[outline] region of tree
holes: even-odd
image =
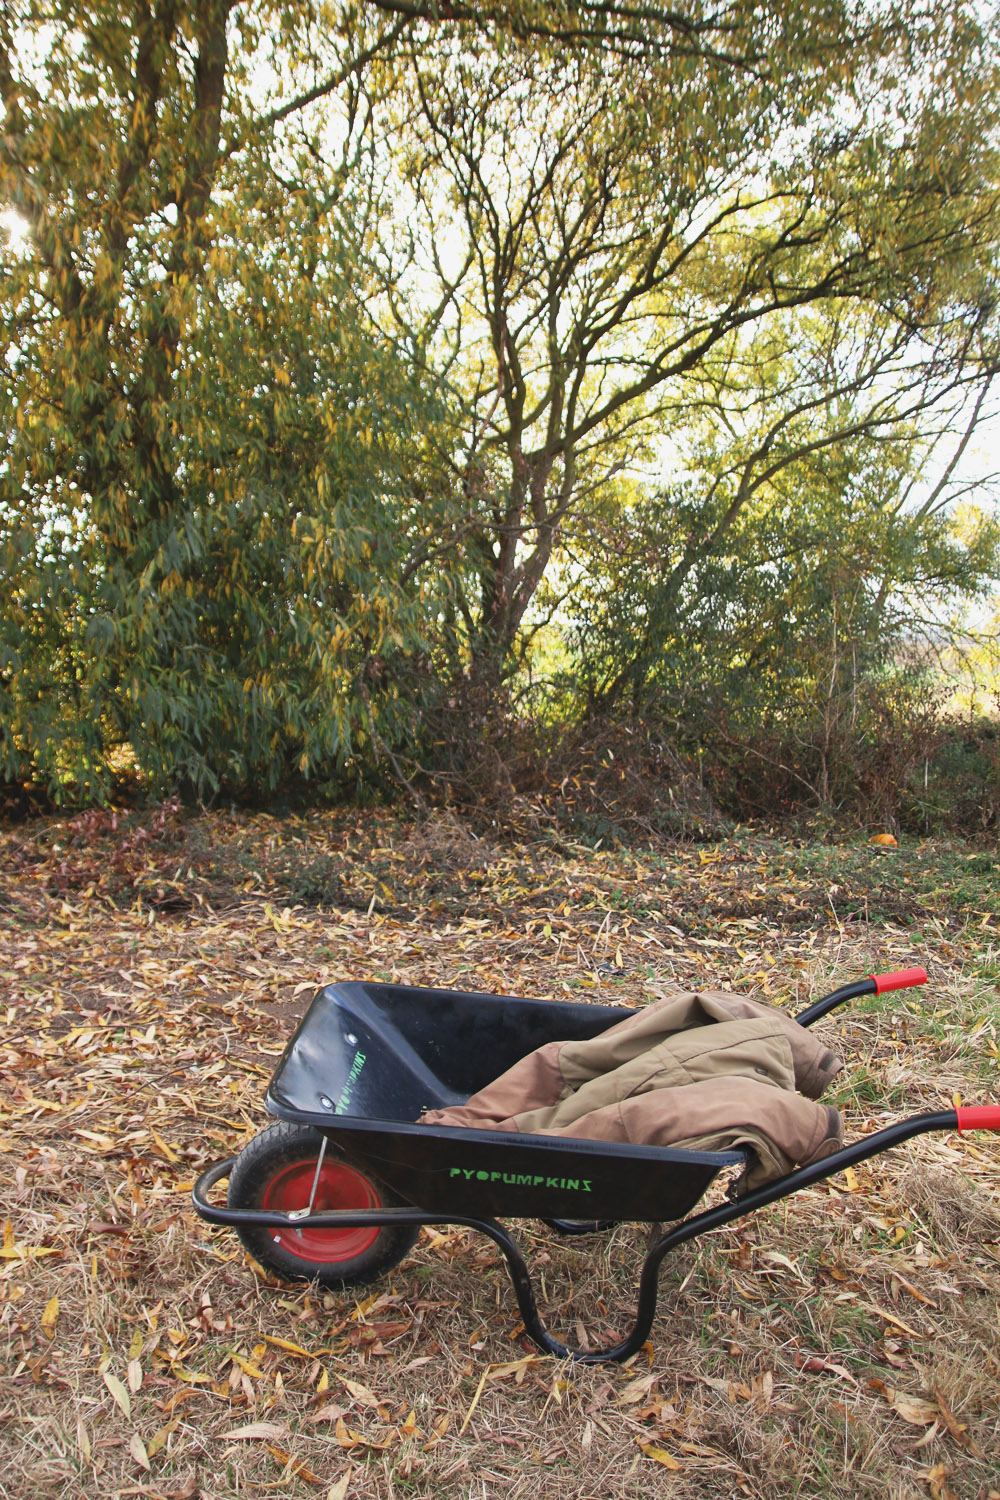
[[[634,492],[590,519],[575,541],[575,565],[580,572],[568,634],[580,714],[599,721],[614,714],[645,725],[650,735],[728,769],[727,793],[740,781],[740,807],[772,807],[786,799],[856,802],[859,785],[875,786],[884,771],[895,795],[912,759],[925,756],[940,695],[939,658],[949,639],[952,608],[984,595],[1000,574],[1000,526],[992,512],[948,504],[948,463],[938,484],[926,482],[936,460],[932,445],[904,431],[881,443],[867,435],[820,445],[759,488],[731,525],[724,545],[705,552],[677,590],[672,581],[691,529],[705,520],[704,485],[735,467],[732,454],[715,452],[703,436],[702,470],[670,493]]]
[[[3,252],[0,317],[7,339],[0,444],[0,775],[99,785],[115,749],[130,747],[147,776],[200,790],[274,785],[290,772],[350,777],[419,738],[423,689],[473,684],[486,702],[513,673],[565,538],[625,474],[641,480],[685,450],[706,413],[731,436],[686,502],[692,519],[672,556],[668,613],[793,467],[863,436],[886,438],[986,382],[997,365],[997,44],[986,16],[962,3],[925,14],[904,3],[664,9],[602,0],[484,4],[431,0],[286,3],[16,0],[0,16],[0,203],[13,203],[31,224],[30,252]],[[611,706],[645,667],[606,689]]]
[[[461,414],[438,460],[462,498],[465,587],[459,605],[466,672],[495,686],[517,666],[519,635],[562,537],[623,470],[646,474],[708,406],[738,433],[752,426],[758,441],[741,449],[737,466],[704,479],[703,502],[667,585],[677,599],[693,569],[722,548],[738,517],[781,472],[823,447],[911,427],[990,377],[997,365],[998,85],[996,34],[972,6],[932,13],[839,6],[815,12],[784,6],[729,13],[729,50],[500,48],[469,23],[456,40],[429,27],[408,32],[395,55],[397,90],[386,94],[406,225],[384,235],[386,322],[447,378]],[[775,357],[802,344],[803,356],[775,371]]]
[[[102,785],[114,747],[130,746],[147,776],[197,790],[276,784],[292,771],[332,774],[362,748],[407,732],[413,712],[388,665],[394,652],[420,646],[422,605],[402,584],[406,560],[429,521],[416,511],[405,479],[433,410],[409,372],[371,329],[364,307],[365,204],[351,192],[356,159],[368,146],[369,104],[357,79],[393,28],[348,10],[331,29],[325,9],[289,6],[238,8],[229,0],[203,0],[192,8],[164,4],[13,6],[0,24],[0,84],[7,121],[0,153],[0,200],[14,203],[31,223],[30,251],[4,257],[0,312],[11,350],[3,367],[4,418],[0,426],[0,775]],[[335,92],[338,107],[321,146],[316,94]],[[262,79],[287,94],[271,107],[254,107]]]

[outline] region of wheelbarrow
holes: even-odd
[[[738,1198],[685,1218],[720,1172],[746,1165],[744,1150],[710,1152],[417,1124],[423,1111],[460,1104],[528,1053],[551,1040],[587,1040],[633,1013],[623,1007],[545,1001],[366,982],[348,982],[322,988],[291,1039],[269,1085],[265,1105],[277,1119],[239,1153],[204,1170],[192,1190],[195,1209],[209,1223],[234,1227],[254,1260],[281,1279],[315,1282],[333,1290],[370,1283],[408,1254],[422,1225],[465,1225],[492,1238],[506,1259],[525,1332],[543,1351],[588,1363],[624,1361],[643,1346],[655,1316],[660,1264],[675,1247],[928,1131],[1000,1129],[1000,1106],[955,1108],[912,1116]],[[592,1232],[623,1221],[680,1221],[649,1246],[640,1270],[634,1326],[620,1342],[604,1349],[571,1349],[547,1331],[540,1318],[525,1257],[499,1216],[539,1219],[565,1235]],[[795,1017],[805,1027],[852,998],[922,984],[928,976],[920,968],[869,977],[836,990]],[[209,1200],[213,1186],[228,1176],[227,1204],[218,1207]]]

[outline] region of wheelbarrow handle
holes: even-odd
[[[924,968],[910,968],[871,976],[840,988],[823,998],[802,1012],[795,1018],[801,1026],[807,1027],[833,1009],[851,999],[870,994],[880,994],[892,990],[905,988],[925,983],[928,977]]]
[[[986,1106],[963,1106],[956,1108],[957,1128],[960,1133],[971,1130],[981,1130],[1000,1131],[1000,1105],[988,1105]]]

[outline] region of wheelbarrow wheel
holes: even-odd
[[[229,1208],[289,1211],[308,1207],[315,1182],[314,1211],[409,1207],[383,1185],[355,1166],[328,1140],[317,1180],[317,1167],[323,1136],[310,1127],[282,1121],[271,1125],[255,1136],[238,1156],[230,1174],[227,1199]],[[314,1281],[334,1289],[375,1281],[405,1257],[417,1239],[419,1226],[399,1225],[332,1229],[240,1228],[237,1233],[250,1255],[268,1271],[285,1280]]]

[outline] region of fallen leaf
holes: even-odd
[[[275,1440],[288,1437],[289,1431],[287,1425],[268,1422],[256,1422],[230,1430],[221,1435],[221,1440],[225,1441],[262,1439],[267,1440]]]
[[[160,1153],[170,1164],[179,1164],[180,1158],[176,1153],[162,1138],[157,1132],[151,1129],[150,1134]]]
[[[649,1392],[651,1388],[659,1379],[659,1375],[650,1375],[630,1381],[618,1394],[617,1404],[622,1405],[635,1404],[644,1398]]]
[[[765,1251],[762,1255],[762,1259],[785,1268],[798,1278],[805,1286],[810,1286],[811,1284],[797,1265],[787,1256],[779,1252],[771,1251]]]
[[[127,1418],[131,1420],[131,1403],[129,1394],[123,1383],[116,1377],[109,1374],[106,1370],[102,1372],[103,1380],[114,1400]]]
[[[298,1477],[310,1483],[318,1485],[324,1482],[303,1461],[295,1459],[292,1455],[283,1449],[268,1443],[268,1450],[283,1467],[289,1470]]]
[[[177,1430],[180,1424],[180,1419],[174,1419],[157,1430],[147,1445],[147,1455],[151,1458],[164,1447],[171,1433]]]
[[[325,1404],[316,1411],[308,1416],[306,1420],[311,1423],[318,1423],[324,1421],[336,1421],[344,1417],[347,1410],[333,1401]]]
[[[337,1373],[337,1377],[355,1401],[362,1405],[373,1409],[378,1407],[379,1401],[373,1392],[365,1385]]]
[[[885,1396],[891,1408],[904,1420],[914,1425],[928,1426],[942,1418],[937,1404],[919,1396],[912,1396],[889,1387],[885,1387]]]
[[[268,1344],[294,1354],[311,1359],[315,1357],[313,1353],[302,1346],[289,1340],[264,1334],[264,1341]]]
[[[858,1301],[857,1307],[868,1311],[913,1337],[920,1339],[926,1337],[923,1333],[897,1316],[883,1309],[872,1303]]]
[[[141,1438],[137,1433],[132,1433],[129,1442],[129,1452],[133,1459],[140,1467],[149,1472],[151,1468],[146,1448]]]
[[[941,1417],[948,1431],[954,1440],[980,1458],[985,1457],[982,1450],[969,1433],[967,1425],[960,1422],[950,1408],[937,1385],[933,1385],[933,1393],[939,1409]]]
[[[483,1372],[471,1403],[466,1413],[459,1431],[459,1437],[463,1435],[468,1425],[477,1406],[489,1373],[488,1367]]]
[[[639,1439],[639,1445],[644,1455],[670,1470],[683,1470],[683,1464],[675,1458],[666,1450],[653,1443]]]
[[[58,1296],[53,1296],[46,1305],[41,1318],[41,1328],[46,1337],[51,1340],[54,1336],[60,1308]]]
[[[355,1431],[347,1427],[341,1417],[335,1424],[335,1440],[341,1448],[350,1450],[359,1445],[361,1441],[360,1435]]]
[[[917,1477],[928,1483],[930,1487],[932,1500],[957,1500],[955,1493],[946,1483],[950,1473],[943,1463],[939,1463],[929,1470],[922,1472]]]

